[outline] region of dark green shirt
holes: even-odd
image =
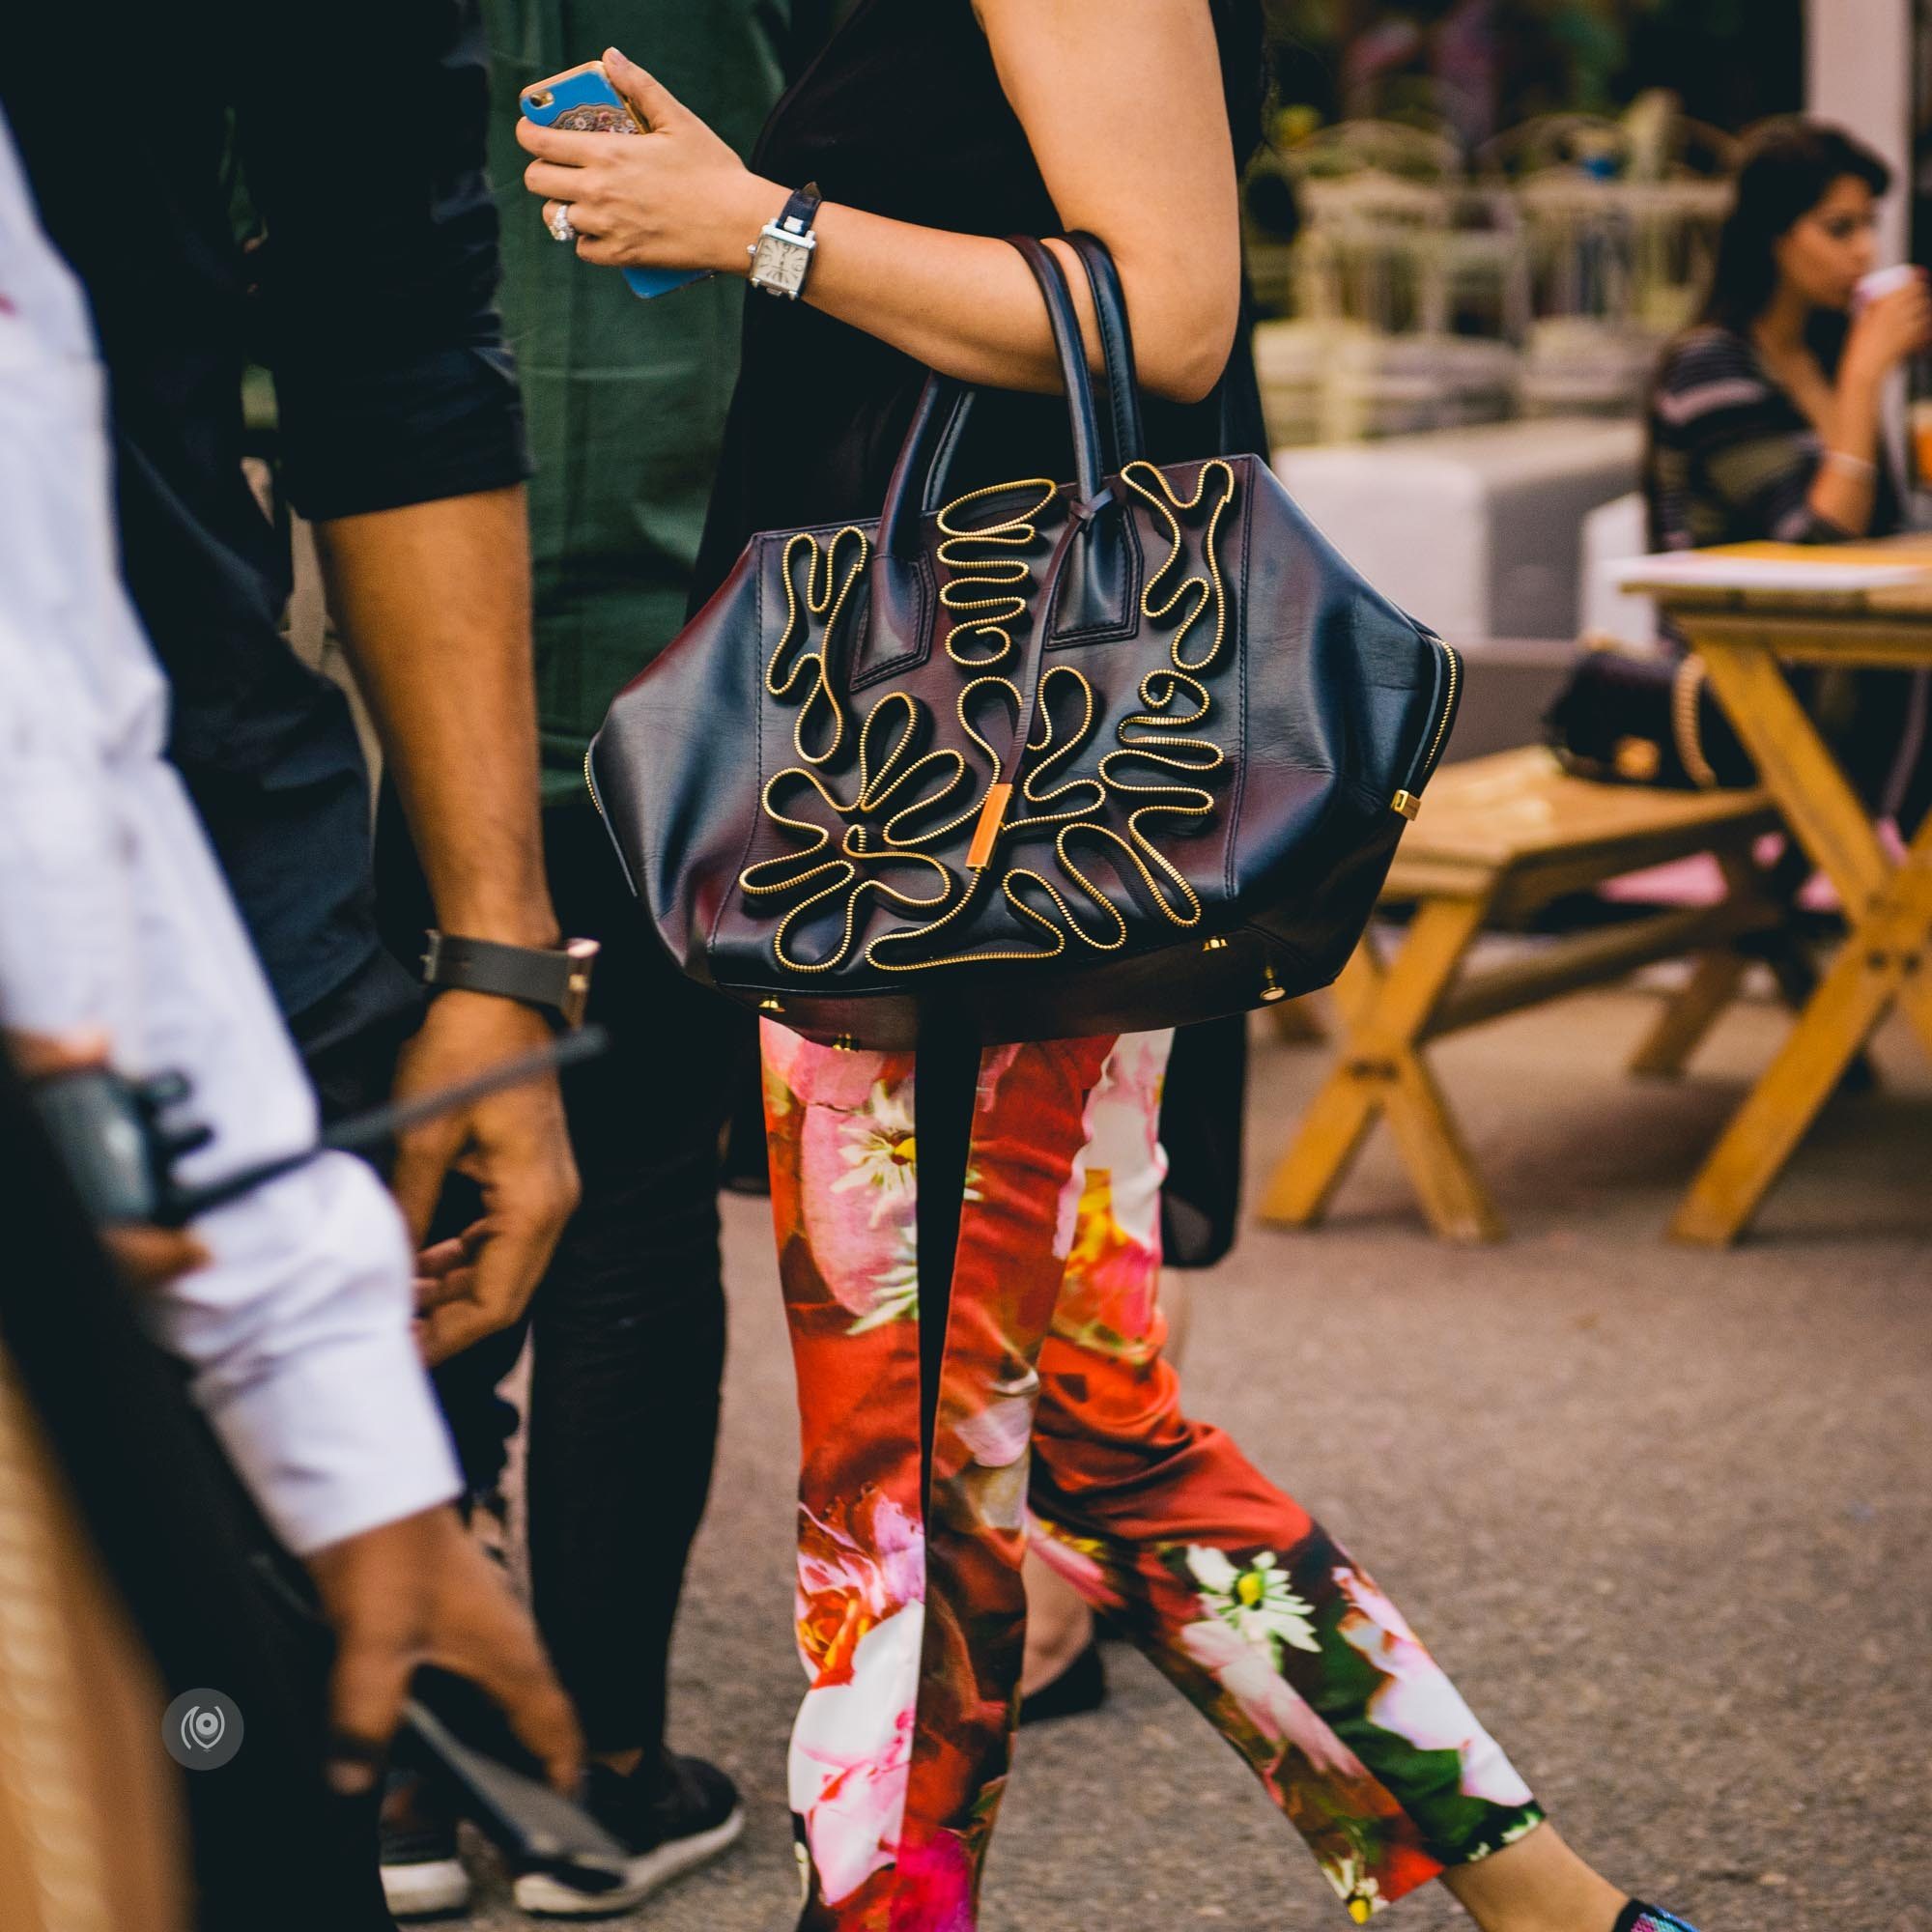
[[[486,0],[492,57],[492,172],[502,215],[502,307],[517,355],[536,472],[529,487],[538,698],[546,802],[583,797],[582,755],[612,696],[680,628],[737,366],[743,281],[720,276],[647,301],[634,297],[616,270],[587,267],[547,235],[521,176],[527,157],[513,139],[518,95],[530,81],[591,58],[613,43],[648,69],[741,153],[748,153],[781,88],[793,0]]]

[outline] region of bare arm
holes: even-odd
[[[1850,536],[1867,533],[1875,505],[1886,389],[1891,371],[1905,357],[1923,349],[1932,324],[1932,299],[1921,277],[1881,298],[1858,316],[1843,354],[1833,395],[1833,416],[1825,455],[1808,495],[1809,508]]]
[[[558,935],[546,889],[539,826],[536,730],[530,662],[529,575],[524,492],[519,486],[322,522],[316,529],[333,615],[372,713],[426,873],[438,919],[452,931],[522,945],[552,946]]]
[[[333,614],[372,711],[443,930],[512,944],[550,947],[559,938],[546,885],[540,830],[525,494],[516,486],[320,522],[316,529]],[[424,1351],[436,1362],[516,1318],[533,1291],[577,1197],[577,1179],[554,1080],[501,1093],[413,1130],[401,1141],[391,1183],[418,1242],[424,1237],[447,1170],[459,1164],[483,1189],[484,1218],[471,1232],[472,1264],[422,1321]],[[539,1014],[505,998],[452,990],[440,994],[399,1064],[398,1096],[447,1084],[545,1042],[549,1027]]]
[[[1884,387],[1883,373],[1853,370],[1842,375],[1834,392],[1835,419],[1824,459],[1820,463],[1806,499],[1812,512],[1850,537],[1867,534],[1875,505]]]
[[[1005,91],[1022,124],[1064,226],[1095,232],[1115,255],[1132,317],[1141,380],[1153,392],[1186,401],[1206,395],[1221,373],[1238,322],[1239,246],[1236,177],[1211,16],[1203,0],[1140,0],[1124,10],[1112,0],[979,0],[979,12]],[[752,176],[727,147],[643,71],[612,51],[606,64],[652,131],[645,139],[519,127],[519,140],[536,158],[525,174],[531,191],[569,205],[583,260],[610,266],[696,267],[745,274],[748,245],[795,187]],[[1031,272],[1003,241],[904,223],[829,203],[815,222],[819,241],[805,298],[950,376],[1005,386],[1051,391],[1060,387],[1049,329]],[[1085,280],[1068,249],[1063,253],[1096,356]]]

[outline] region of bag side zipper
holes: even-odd
[[[1460,659],[1454,648],[1430,633],[1430,639],[1441,654],[1444,674],[1441,698],[1434,729],[1409,785],[1397,791],[1390,805],[1404,818],[1412,820],[1419,812],[1422,793],[1440,760],[1459,703],[1462,673]]]

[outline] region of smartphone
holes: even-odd
[[[601,61],[592,61],[530,84],[520,95],[521,113],[535,125],[568,129],[639,134],[647,130],[611,82]],[[635,295],[651,299],[704,278],[711,271],[626,268],[620,271]]]

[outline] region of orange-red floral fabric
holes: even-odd
[[[763,1040],[774,1212],[803,1413],[797,1635],[810,1684],[793,1733],[788,1780],[805,1894],[800,1932],[973,1932],[981,1865],[1007,1775],[1025,1622],[1019,1565],[1030,1537],[1047,1560],[1152,1659],[1251,1765],[1357,1921],[1441,1872],[1522,1835],[1543,1818],[1530,1792],[1395,1608],[1354,1561],[1216,1430],[1182,1414],[1158,1304],[1159,1095],[1170,1034],[991,1048],[981,1058],[933,1433],[929,1494],[923,1496],[913,1057],[825,1049],[768,1023]]]

